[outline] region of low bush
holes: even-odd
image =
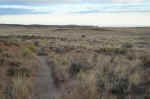
[[[62,47],[58,47],[55,49],[56,53],[64,53],[65,51],[66,50]]]
[[[14,76],[18,73],[18,69],[16,68],[9,68],[7,72],[7,75],[10,76]]]
[[[23,56],[27,57],[28,56],[32,56],[33,54],[33,52],[28,48],[24,48],[23,52]]]
[[[130,93],[136,93],[137,95],[137,90],[139,90],[139,88],[140,84],[144,82],[142,79],[144,78],[143,68],[142,70],[141,65],[141,61],[138,59],[133,59],[132,61],[126,58],[126,56],[117,56],[113,57],[108,55],[109,56],[103,55],[102,55],[99,60],[99,64],[98,65],[96,77],[97,79],[97,85],[100,95],[103,95],[107,93],[109,94],[116,95],[128,95]],[[100,60],[103,59],[102,61]]]
[[[148,68],[149,67],[150,69],[150,56],[146,55],[144,56],[142,56],[141,59],[143,66],[144,67]]]
[[[133,45],[130,43],[124,43],[123,45],[122,43],[122,48],[133,48]]]
[[[70,66],[69,70],[69,74],[70,72],[71,76],[76,76],[82,69],[82,71],[86,71],[89,67],[88,64],[83,63],[79,61],[73,61]]]
[[[36,52],[36,47],[34,43],[30,43],[29,45],[28,43],[26,47],[32,51],[32,52]]]
[[[101,74],[102,73],[98,74],[97,78],[98,82],[97,84],[99,89],[101,93],[109,92],[113,94],[126,94],[128,90],[129,86],[129,82],[127,78],[120,78],[119,75],[113,73],[105,72],[105,73],[101,75]]]
[[[70,71],[69,69],[71,76],[75,76],[78,72],[79,73],[82,67],[82,65],[78,62],[73,62],[70,67]]]
[[[95,52],[103,53],[109,55],[113,55],[111,54],[118,55],[123,55],[127,54],[128,50],[123,48],[102,48],[98,50]]]
[[[9,62],[9,65],[15,67],[20,67],[21,63],[22,62],[15,60],[13,60]]]
[[[32,70],[31,72],[31,70],[24,67],[20,68],[18,72],[20,72],[18,73],[26,77],[30,77],[31,75]]]
[[[22,75],[24,77],[30,77],[31,75],[31,73],[32,71],[24,67],[20,68],[9,68],[7,72],[7,75],[10,76],[15,76]]]

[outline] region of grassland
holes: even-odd
[[[52,78],[56,87],[59,91],[59,96],[54,97],[57,99],[150,99],[150,34],[150,27],[119,28],[105,27],[102,28],[94,26],[76,26],[72,25],[64,26],[50,26],[32,25],[28,26],[22,25],[0,25],[0,90],[0,99],[34,99],[34,95],[35,91],[34,84],[37,83],[33,81],[37,76],[40,71],[40,67],[38,57],[39,55],[43,55],[47,57],[48,62],[51,72]],[[38,87],[43,87],[39,85]]]

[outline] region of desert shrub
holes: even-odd
[[[88,64],[83,63],[79,61],[73,61],[70,66],[69,71],[71,75],[72,76],[76,76],[82,69],[82,71],[86,71],[89,67],[88,68]]]
[[[4,52],[0,53],[0,64],[3,65],[5,64],[9,64],[15,60],[13,60],[14,58],[13,54],[7,51],[2,51]]]
[[[142,56],[140,57],[143,65],[143,67],[150,67],[150,56],[146,55],[144,56]]]
[[[69,64],[69,58],[67,56],[63,56],[55,55],[51,57],[53,58],[51,59],[55,62],[54,63],[58,65],[59,64],[61,65],[65,65]]]
[[[80,63],[76,62],[74,62],[71,64],[70,71],[71,76],[73,76],[80,72],[81,68],[82,67]]]
[[[143,75],[143,69],[141,67],[141,61],[139,59],[135,59],[131,61],[132,60],[127,59],[126,56],[115,56],[115,57],[103,55],[101,56],[100,57],[99,62],[97,70],[97,77],[96,75],[97,81],[97,85],[99,92],[99,93],[103,95],[107,93],[115,95],[125,95],[132,92],[134,93],[138,93],[136,91],[138,90],[139,86],[143,81],[144,80],[142,80],[144,76]],[[101,60],[102,58],[102,62]]]
[[[21,61],[15,60],[12,59],[9,63],[10,66],[16,67],[20,67],[21,63]]]
[[[7,58],[12,57],[12,53],[10,53],[10,52],[6,50],[2,52],[1,55],[3,57]]]
[[[29,43],[25,44],[25,46],[23,50],[23,55],[25,56],[29,56],[35,54],[37,52],[36,45],[35,47],[34,43]]]
[[[23,56],[32,56],[33,54],[33,52],[28,48],[24,48],[23,51]]]
[[[80,36],[83,38],[85,38],[87,36],[83,34],[83,35]]]
[[[56,53],[64,53],[65,52],[65,48],[61,47],[58,47],[55,49]]]
[[[119,48],[102,48],[98,50],[97,51],[97,52],[106,54],[110,55],[114,54],[115,55],[123,55],[127,54],[128,50],[127,49]]]
[[[7,75],[10,76],[15,76],[17,74],[18,70],[17,68],[9,68],[7,71]]]
[[[5,90],[5,99],[30,99],[32,97],[31,93],[31,89],[32,85],[30,80],[25,78],[23,78],[20,76],[14,78],[13,77],[12,82],[10,82]]]
[[[31,70],[28,69],[24,67],[20,68],[9,68],[7,72],[7,75],[10,76],[18,76],[19,75],[25,77],[30,77],[31,73]]]
[[[130,43],[124,43],[123,45],[122,43],[122,48],[132,48],[134,46]]]
[[[28,47],[32,52],[36,52],[36,45],[35,47],[34,43],[30,43],[32,44],[27,45],[27,49]]]
[[[113,73],[107,72],[103,73],[102,75],[102,73],[98,74],[97,77],[98,81],[97,85],[99,89],[102,93],[107,92],[107,91],[112,93],[113,94],[126,94],[128,89],[129,85],[128,79],[124,78],[120,78],[119,75]]]
[[[137,54],[132,51],[131,53],[130,51],[126,54],[126,58],[131,61],[136,60],[138,56],[136,55]]]
[[[69,60],[68,57],[62,57],[62,59],[61,64],[65,65],[69,64]]]
[[[23,67],[21,68],[20,68],[18,72],[20,72],[18,73],[26,77],[30,77],[32,71],[31,70],[24,67]]]

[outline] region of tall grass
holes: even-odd
[[[32,95],[31,94],[31,86],[32,88],[31,80],[22,76],[18,76],[14,78],[13,77],[12,81],[6,89],[5,95],[5,99],[31,99]]]

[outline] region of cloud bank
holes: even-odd
[[[26,5],[33,4],[31,5],[42,4],[72,4],[79,3],[77,4],[81,3],[83,4],[86,3],[100,3],[98,4],[105,3],[120,2],[145,2],[143,1],[148,2],[150,1],[148,0],[0,0],[0,4],[9,4],[10,5],[15,4]]]
[[[66,5],[68,4],[58,5],[41,6],[22,5],[0,5],[0,15],[17,14],[44,14],[48,13],[55,14],[85,14],[102,13],[127,13],[134,12],[143,13],[150,12],[150,3],[125,3],[127,4],[121,3],[115,3],[111,4],[79,4],[74,4]]]

